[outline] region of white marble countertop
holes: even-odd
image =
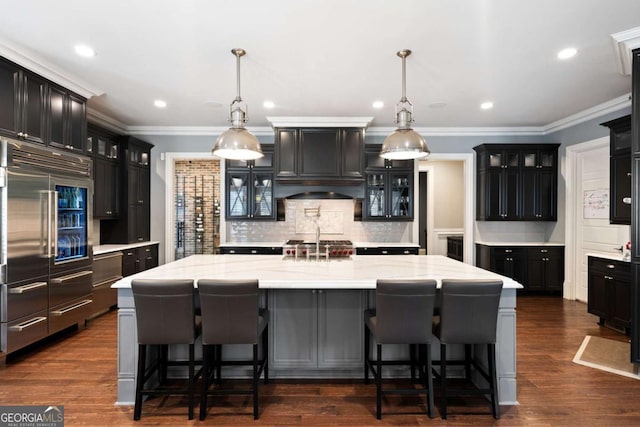
[[[264,255],[259,257],[252,255],[194,255],[189,257],[126,277],[113,284],[112,288],[130,288],[131,279],[166,279],[187,278],[196,281],[203,278],[214,279],[259,279],[260,288],[287,289],[375,289],[377,279],[435,279],[440,287],[442,278],[459,279],[503,279],[504,288],[519,289],[523,286],[510,278],[442,256],[383,255],[354,256],[348,260],[312,261],[298,261],[286,259],[279,255]]]
[[[516,242],[495,242],[477,241],[474,243],[489,246],[564,246],[564,243],[558,242],[520,242],[522,241]]]
[[[586,253],[587,256],[590,256],[599,258],[615,260],[617,261],[630,262],[630,258],[628,258],[624,259],[622,254],[618,253]]]
[[[220,247],[280,247],[284,245],[286,241],[280,241],[278,242],[229,242],[220,244]],[[389,242],[353,242],[355,247],[419,247],[419,244],[415,243]]]
[[[107,244],[103,245],[93,246],[93,254],[98,255],[111,252],[122,251],[138,247],[151,245],[160,243],[156,241],[146,241],[144,242],[140,242],[128,244],[122,243],[124,244]]]

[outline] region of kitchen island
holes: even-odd
[[[264,290],[261,304],[269,306],[271,313],[269,328],[270,340],[269,364],[271,378],[361,378],[363,374],[363,309],[375,306],[376,279],[435,279],[440,287],[441,279],[501,279],[504,283],[499,312],[497,346],[496,345],[500,404],[516,404],[516,290],[522,286],[509,278],[441,256],[422,256],[392,255],[354,256],[350,259],[325,261],[313,261],[286,259],[278,255],[195,255],[190,257],[121,279],[112,286],[118,289],[118,392],[117,404],[132,405],[134,400],[137,351],[135,309],[130,285],[132,279],[193,279],[197,285],[198,279],[258,279],[260,288]],[[243,349],[231,349],[223,357],[232,358],[244,358]],[[180,357],[182,348],[171,349],[173,356]],[[439,346],[433,345],[434,358],[439,359]],[[396,354],[402,355],[404,348],[398,348]]]

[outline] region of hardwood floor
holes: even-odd
[[[116,313],[112,312],[93,320],[86,329],[73,332],[9,359],[5,368],[0,368],[0,405],[64,405],[66,425],[108,426],[148,425],[305,425],[486,425],[523,426],[621,426],[640,425],[640,381],[573,364],[572,359],[586,334],[625,340],[625,336],[598,325],[595,317],[587,314],[585,304],[569,301],[556,297],[518,297],[517,318],[517,369],[519,406],[501,406],[502,419],[495,421],[489,413],[489,405],[483,402],[481,406],[452,408],[448,420],[430,419],[423,415],[424,405],[413,397],[387,398],[383,405],[383,420],[375,420],[375,385],[363,385],[360,380],[324,383],[316,381],[274,381],[261,388],[260,420],[253,421],[250,397],[239,396],[226,399],[219,405],[210,410],[206,421],[187,420],[185,401],[180,398],[157,398],[145,403],[141,421],[132,421],[133,408],[113,406],[116,399]],[[470,410],[479,414],[461,414]]]

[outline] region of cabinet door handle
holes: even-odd
[[[541,249],[540,252],[542,253],[546,253],[549,251],[545,249]]]
[[[608,264],[606,267],[609,269],[614,269],[615,267],[616,266],[612,264]]]
[[[383,250],[382,249],[381,254],[385,255],[388,254],[388,251],[386,250]]]
[[[510,249],[505,249],[505,253],[512,253],[512,250]]]
[[[252,255],[253,254],[257,254],[257,250],[251,250]]]

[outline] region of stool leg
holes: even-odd
[[[258,345],[253,343],[253,378],[252,382],[253,388],[253,406],[254,420],[257,420],[259,417],[259,409],[258,404],[259,400],[258,389],[259,379],[258,375],[259,371],[258,362]]]
[[[489,374],[491,381],[491,398],[493,415],[495,419],[500,419],[500,412],[498,396],[498,391],[497,374],[495,354],[495,344],[487,344],[488,356],[488,360]]]
[[[409,346],[410,358],[410,366],[411,382],[415,384],[416,378],[415,370],[416,366],[416,348],[415,344],[410,344]]]
[[[465,380],[470,382],[471,378],[471,351],[472,349],[471,344],[466,344],[464,345],[465,351]]]
[[[141,416],[142,395],[142,391],[144,384],[145,380],[146,360],[146,345],[142,344],[138,344],[138,366],[137,373],[136,390],[134,410],[134,420],[139,420]]]
[[[261,333],[263,334],[262,339],[262,349],[263,353],[262,356],[264,360],[263,362],[264,366],[263,371],[264,369],[264,383],[267,384],[269,380],[268,375],[268,361],[269,357],[268,344],[268,327],[265,327],[264,331]]]
[[[222,356],[221,358],[222,350],[222,344],[218,344],[214,346],[215,350],[215,359],[216,378],[216,382],[217,384],[221,384],[221,372]]]
[[[189,354],[188,391],[188,406],[189,404],[188,413],[188,419],[191,420],[194,418],[194,378],[195,372],[194,363],[195,355],[194,348],[194,344],[189,344]]]
[[[210,373],[209,374],[210,366],[211,350],[209,345],[203,345],[202,374],[202,385],[200,405],[200,413],[199,418],[202,422],[206,417],[207,407],[207,393],[209,385]]]
[[[426,367],[425,378],[427,387],[428,397],[428,414],[429,418],[433,418],[434,397],[433,392],[433,386],[432,363],[431,348],[431,344],[425,344],[426,362]]]
[[[382,392],[382,348],[381,344],[377,344],[377,361],[376,384],[376,415],[377,419],[381,419]]]
[[[447,419],[447,379],[446,372],[447,368],[446,359],[446,344],[441,344],[441,354],[440,358],[441,360],[441,401],[442,405],[441,414],[442,419]]]
[[[370,349],[370,332],[365,322],[364,331],[364,383],[367,384],[369,383],[369,370],[368,365],[369,367]]]

